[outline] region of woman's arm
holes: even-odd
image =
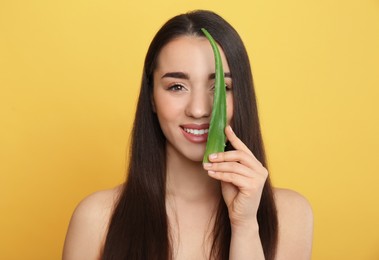
[[[232,227],[232,234],[231,239],[229,259],[232,260],[240,260],[238,259],[245,260],[243,259],[250,260],[254,259],[259,260],[263,260],[265,259],[261,242],[259,234],[259,230],[258,223],[254,224],[250,226],[242,227],[237,229]]]

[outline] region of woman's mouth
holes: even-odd
[[[183,125],[181,126],[182,132],[188,141],[195,143],[203,143],[207,142],[209,128],[209,124],[195,125],[197,124],[191,124],[187,125]]]
[[[207,134],[209,130],[208,128],[206,129],[197,129],[183,128],[184,131],[190,134],[197,135],[202,135]]]

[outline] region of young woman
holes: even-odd
[[[172,18],[158,31],[149,48],[144,65],[142,83],[133,130],[130,163],[126,183],[115,189],[97,192],[84,199],[75,210],[67,234],[63,255],[64,260],[102,259],[106,260],[137,259],[145,260],[190,259],[255,259],[282,259],[295,260],[310,259],[311,251],[313,223],[312,211],[308,203],[301,195],[289,190],[272,188],[267,171],[250,66],[245,48],[238,34],[226,21],[216,14],[208,11],[195,11]],[[217,42],[221,49],[227,92],[227,117],[229,125],[224,129],[228,140],[226,151],[211,155],[209,164],[202,164],[212,108],[215,68],[213,53],[210,44],[201,31],[205,27]]]

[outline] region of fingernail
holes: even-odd
[[[212,175],[216,173],[213,171],[208,171],[208,174]]]
[[[204,168],[211,168],[212,167],[212,163],[203,163]]]
[[[233,133],[233,130],[231,126],[230,125],[228,126],[230,131]]]
[[[213,153],[215,154],[210,154],[209,157],[209,159],[216,159],[217,158],[217,154]]]

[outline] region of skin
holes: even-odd
[[[168,43],[161,51],[158,57],[158,65],[154,73],[154,91],[152,101],[162,129],[167,139],[167,213],[172,232],[174,258],[178,260],[191,259],[206,259],[211,246],[209,240],[214,211],[221,195],[228,207],[232,231],[232,238],[230,248],[230,259],[264,259],[256,217],[264,183],[269,173],[234,133],[229,125],[225,130],[226,136],[236,150],[211,155],[209,164],[202,164],[202,159],[205,149],[205,144],[200,137],[184,133],[183,126],[202,127],[209,123],[212,107],[214,62],[213,53],[208,41],[204,37],[182,36]],[[111,190],[101,191],[91,195],[82,201],[74,212],[67,234],[63,255],[63,260],[90,259],[99,259],[99,255],[106,236],[106,228],[108,224],[113,204],[121,190],[117,187]],[[310,260],[313,231],[313,216],[311,208],[306,199],[296,192],[283,189],[274,189],[278,209],[279,227],[279,238],[277,260]],[[226,76],[227,92],[227,121],[232,123],[233,111],[232,79]],[[222,54],[225,73],[229,72],[229,68],[223,53]]]

